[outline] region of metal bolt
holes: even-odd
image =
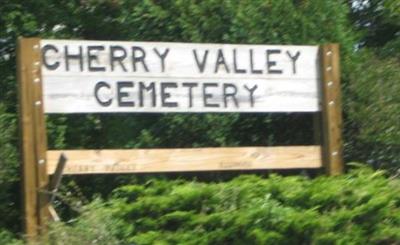
[[[40,81],[40,79],[39,78],[35,78],[34,81],[35,83],[39,83]]]
[[[329,81],[328,84],[329,87],[333,86],[333,82],[331,81]]]
[[[38,162],[40,165],[45,163],[45,160],[44,159],[40,159]]]
[[[326,55],[329,56],[331,56],[332,55],[332,51],[327,51]]]
[[[39,66],[40,64],[40,62],[35,62],[34,64],[35,66]]]
[[[329,65],[326,69],[327,71],[331,71],[332,69],[331,65],[330,67]]]
[[[39,44],[38,46],[37,44],[32,47],[35,49],[39,49]]]
[[[330,101],[329,104],[331,106],[335,105],[334,104],[334,101]]]
[[[40,106],[41,105],[41,101],[36,101],[35,104],[36,106]]]
[[[337,153],[339,152],[335,151],[333,153],[332,151],[332,156],[335,156],[339,154]]]

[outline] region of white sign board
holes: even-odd
[[[93,113],[116,112],[313,112],[320,111],[318,85],[319,77],[318,46],[246,45],[181,43],[139,42],[97,41],[41,40],[42,58],[42,74],[45,109],[45,113]]]

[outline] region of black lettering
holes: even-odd
[[[296,62],[300,55],[300,51],[297,51],[295,55],[293,55],[288,51],[286,52],[290,59],[291,59],[292,63],[292,70],[293,74],[296,74]]]
[[[112,101],[112,99],[111,98],[105,101],[102,101],[99,97],[99,90],[103,88],[111,89],[110,88],[112,87],[109,84],[103,81],[102,81],[100,82],[99,82],[95,85],[94,94],[97,101],[101,106],[106,107],[111,105]]]
[[[226,109],[228,102],[228,97],[231,97],[234,103],[236,108],[240,107],[239,106],[238,102],[236,97],[235,97],[237,93],[237,89],[236,85],[227,83],[223,84],[223,92],[224,102],[224,106]],[[231,88],[234,91],[228,92],[229,91],[227,90]]]
[[[70,69],[69,61],[72,59],[76,59],[80,61],[79,62],[80,71],[83,71],[83,55],[82,46],[79,46],[79,53],[77,54],[69,54],[68,50],[68,46],[65,45],[64,48],[65,59],[66,71],[69,71]]]
[[[250,102],[251,107],[254,107],[255,100],[254,99],[254,93],[255,91],[258,87],[258,85],[255,85],[251,88],[247,87],[247,85],[244,85],[244,87],[247,91],[248,89]]]
[[[150,91],[151,92],[152,102],[152,107],[155,107],[156,105],[156,96],[155,83],[153,82],[151,82],[147,87],[144,82],[139,82],[139,99],[140,107],[143,107],[144,105],[144,93],[145,91],[148,92]]]
[[[115,62],[118,62],[124,72],[127,72],[127,70],[123,63],[123,60],[127,57],[127,53],[125,49],[121,46],[116,45],[114,46],[110,46],[110,55],[111,71],[114,71],[115,69]],[[122,52],[122,55],[117,55],[118,50],[120,52]]]
[[[189,107],[191,108],[193,105],[193,92],[192,90],[193,88],[198,86],[198,84],[196,83],[182,83],[182,87],[188,87],[189,91]]]
[[[214,73],[217,73],[219,69],[220,64],[221,65],[224,65],[226,72],[228,73],[230,72],[228,67],[225,61],[225,60],[222,49],[218,49],[217,59],[216,61]]]
[[[60,63],[59,61],[54,62],[53,64],[49,64],[47,60],[46,53],[49,51],[55,51],[53,52],[58,53],[58,50],[56,46],[50,44],[46,44],[42,49],[42,57],[43,63],[47,69],[51,70],[55,70],[59,67]]]
[[[92,51],[101,51],[105,49],[104,46],[98,45],[94,46],[87,46],[88,65],[88,70],[91,71],[95,72],[100,71],[105,71],[105,67],[99,66],[95,66],[93,65],[93,61],[99,62],[98,61],[98,56],[97,54],[93,54]]]
[[[237,67],[237,56],[236,49],[233,49],[233,55],[234,71],[236,73],[246,73],[246,69],[241,69]]]
[[[178,105],[178,103],[176,102],[167,102],[167,99],[171,97],[171,94],[165,90],[168,88],[177,88],[177,84],[174,82],[164,82],[166,83],[161,83],[161,96],[162,106],[165,107],[177,107]]]
[[[203,86],[203,99],[204,107],[219,107],[219,104],[215,103],[209,103],[208,100],[209,99],[213,98],[213,95],[211,93],[207,93],[207,88],[212,87],[216,87],[219,85],[216,83],[204,83]]]
[[[140,47],[137,46],[133,46],[132,49],[132,61],[133,69],[136,73],[137,70],[136,63],[141,62],[143,67],[146,72],[149,72],[148,68],[145,62],[145,60],[146,54],[144,49]]]
[[[169,52],[169,48],[166,48],[163,53],[159,53],[159,50],[158,52],[157,48],[152,49],[154,50],[154,51],[159,57],[161,61],[161,68],[162,68],[161,72],[164,72],[165,70],[165,59]]]
[[[208,54],[209,52],[209,50],[206,50],[203,56],[203,60],[201,62],[198,60],[197,51],[195,50],[193,50],[193,55],[194,53],[195,60],[200,72],[203,73],[205,68],[206,63]]]
[[[267,72],[270,74],[282,74],[282,70],[276,69],[272,69],[272,67],[276,66],[276,61],[272,61],[270,56],[273,54],[280,54],[281,52],[281,50],[277,49],[270,49],[266,51],[267,65]]]
[[[118,103],[118,106],[121,107],[131,107],[135,106],[135,103],[132,101],[124,101],[123,99],[129,96],[129,94],[130,93],[121,91],[125,88],[130,88],[134,87],[134,83],[129,81],[118,81],[117,84]]]
[[[254,74],[261,74],[262,72],[262,70],[260,70],[254,69],[254,62],[253,53],[253,49],[250,49],[250,63],[251,73]]]

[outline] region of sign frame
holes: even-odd
[[[312,146],[262,147],[215,148],[193,149],[109,150],[92,151],[88,150],[74,151],[49,151],[47,145],[47,138],[43,98],[41,66],[42,60],[41,55],[40,38],[19,38],[17,48],[17,73],[19,97],[19,111],[21,139],[21,158],[23,206],[24,215],[23,222],[28,241],[33,241],[39,236],[47,234],[47,226],[50,215],[49,194],[48,196],[49,177],[54,171],[54,165],[61,153],[65,154],[68,160],[65,174],[120,173],[164,172],[168,172],[165,167],[152,168],[149,172],[136,168],[128,170],[120,169],[116,171],[103,170],[99,171],[88,171],[84,173],[68,172],[68,165],[74,165],[74,161],[82,160],[82,156],[90,153],[108,155],[123,154],[127,155],[138,154],[137,158],[127,161],[140,161],[141,156],[148,161],[161,152],[169,157],[157,161],[166,162],[168,166],[174,166],[174,159],[189,161],[188,154],[196,158],[203,155],[202,151],[206,150],[215,163],[212,167],[199,167],[196,161],[197,167],[185,169],[174,168],[174,171],[240,170],[263,169],[319,168],[323,167],[328,175],[337,175],[342,173],[344,169],[342,154],[343,146],[341,134],[342,126],[342,120],[340,87],[339,44],[326,44],[319,46],[320,70],[321,76],[320,80],[321,111],[314,113],[314,126],[315,140],[318,145]],[[233,156],[239,157],[234,151],[248,152],[248,159],[235,161],[230,165],[220,159]],[[248,163],[253,161],[259,163],[263,160],[267,161],[269,156],[275,164],[264,166],[249,167]],[[311,155],[312,165],[306,162]],[[294,161],[298,161],[298,165],[290,165]],[[284,162],[284,166],[277,165],[280,161]],[[88,162],[92,161],[93,159],[88,158]],[[288,154],[293,158],[287,158]],[[50,165],[53,170],[49,170]]]

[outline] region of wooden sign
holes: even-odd
[[[43,58],[42,75],[44,90],[45,112],[52,113],[150,112],[315,112],[320,110],[318,90],[318,46],[245,45],[177,43],[139,42],[81,41],[59,40],[41,40]]]
[[[86,174],[127,173],[243,170],[282,169],[313,169],[324,168],[328,174],[335,175],[343,172],[341,129],[342,125],[340,90],[339,48],[337,44],[313,46],[249,45],[140,42],[45,40],[37,38],[20,38],[18,44],[18,72],[20,109],[24,212],[24,225],[29,240],[41,234],[45,234],[50,212],[57,217],[49,204],[48,186],[55,189],[63,174]],[[307,146],[239,147],[181,149],[151,149],[47,150],[45,113],[113,113],[117,112],[313,112],[314,116],[315,145]],[[49,186],[50,174],[54,177]]]

